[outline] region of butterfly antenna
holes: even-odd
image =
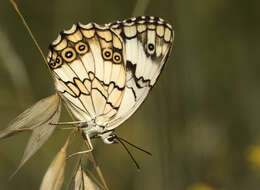
[[[152,153],[149,152],[141,148],[136,145],[133,144],[126,140],[122,138],[117,136],[117,139],[122,141],[137,149],[151,156],[152,156]]]
[[[137,169],[140,169],[140,166],[139,165],[133,156],[124,143],[121,139],[122,138],[120,138],[117,136],[115,137],[118,141],[124,148],[131,158],[135,165],[136,165]]]
[[[54,77],[48,65],[48,63],[42,50],[39,45],[30,28],[22,14],[19,9],[18,6],[14,0],[9,0],[12,5],[20,18],[21,19],[29,34],[37,48],[41,55],[46,65],[49,70],[49,71],[51,74],[52,79],[54,80]]]

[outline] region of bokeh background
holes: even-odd
[[[16,0],[44,52],[47,54],[49,44],[54,40],[61,29],[69,29],[72,24],[79,21],[83,23],[94,22],[102,24],[115,20],[141,15],[152,15],[162,17],[174,26],[175,34],[174,48],[160,79],[147,100],[134,115],[117,129],[117,134],[153,153],[152,158],[131,148],[130,149],[141,166],[141,171],[137,171],[126,152],[118,145],[104,145],[100,140],[96,140],[94,153],[110,188],[114,190],[142,190],[146,189],[155,190],[242,190],[246,189],[257,190],[260,186],[260,119],[259,115],[260,105],[260,36],[259,11],[260,1],[254,0],[249,1],[237,0],[147,0],[127,1],[111,0],[107,1],[93,0]],[[37,101],[54,93],[54,88],[48,72],[40,55],[16,13],[8,0],[1,0],[0,5],[0,115],[1,129],[4,129],[13,118]],[[19,164],[30,133],[26,132],[0,141],[0,189],[38,189],[44,174],[55,155],[64,143],[70,131],[57,129],[54,134],[48,141],[25,165],[9,183],[8,178]],[[77,159],[73,159],[68,162],[66,173],[64,190],[69,183]],[[69,150],[71,153],[83,148],[80,135],[75,135]],[[70,119],[64,110],[62,121],[69,121]],[[95,172],[90,164],[89,169],[95,177]]]

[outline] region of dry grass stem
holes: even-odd
[[[55,126],[54,126],[49,123],[53,122],[57,122],[60,118],[61,106],[59,97],[55,95],[49,97],[46,99],[52,99],[56,100],[51,104],[54,108],[53,112],[48,112],[46,111],[43,116],[44,120],[40,121],[36,128],[34,126],[32,134],[28,142],[26,147],[21,161],[18,167],[11,177],[12,178],[17,172],[31,157],[35,152],[39,150],[42,146],[48,139],[51,136],[55,129]],[[41,107],[41,106],[45,107],[47,106],[48,108],[48,105],[42,104],[37,104],[38,106],[38,111]],[[46,118],[44,117],[47,113],[48,117]],[[37,119],[41,118],[41,116],[37,116]],[[31,120],[33,120],[34,119],[32,116]],[[37,108],[36,110],[35,110],[37,113]],[[31,113],[34,114],[34,112]],[[26,120],[29,121],[31,121],[30,120]]]
[[[66,151],[68,146],[69,140],[69,136],[65,144],[57,154],[56,156],[49,167],[44,177],[40,187],[40,190],[60,190],[62,187],[63,182],[64,178],[64,174],[66,163]]]
[[[41,55],[44,61],[53,80],[54,82],[55,80],[55,79],[52,72],[51,71],[48,65],[48,63],[42,50],[39,45],[30,28],[22,14],[19,9],[18,6],[14,0],[9,0],[10,2],[13,6],[15,10],[21,19],[29,34],[37,48]]]
[[[45,124],[52,119],[55,113],[57,112],[60,102],[59,96],[57,94],[53,94],[55,95],[50,96],[39,101],[19,115],[11,122],[7,128],[1,131],[0,132],[0,139],[13,135],[21,131],[27,130],[31,130]]]
[[[70,186],[70,190],[101,190],[97,185],[86,173],[83,169],[80,160],[78,167],[78,168],[75,175],[72,180],[72,182]]]

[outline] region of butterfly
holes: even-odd
[[[86,25],[79,23],[73,25],[71,29],[61,32],[56,40],[49,47],[50,51],[47,57],[49,67],[54,76],[56,90],[77,121],[70,123],[77,123],[82,130],[85,137],[90,145],[91,149],[85,152],[91,151],[93,147],[90,140],[91,137],[99,137],[107,144],[113,144],[115,138],[114,129],[120,125],[132,115],[144,101],[155,84],[161,72],[164,67],[172,48],[174,34],[171,25],[167,23],[161,18],[152,16],[141,16],[111,23],[103,25],[99,25],[95,23],[90,23]]]

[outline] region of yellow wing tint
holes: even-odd
[[[94,23],[90,23],[87,25],[78,24],[73,26],[70,30],[61,32],[57,39],[50,45],[50,51],[48,55],[48,63],[55,75],[56,81],[55,85],[58,92],[69,107],[76,118],[81,121],[89,121],[95,118],[99,118],[98,123],[96,123],[101,125],[110,120],[117,112],[120,106],[125,91],[126,71],[124,61],[124,49],[121,38],[108,27],[98,25]]]
[[[155,84],[164,66],[171,51],[174,37],[172,27],[162,19],[158,17],[153,17],[143,16],[107,24],[103,26],[92,23],[85,25],[80,24],[74,25],[70,30],[61,32],[57,39],[50,45],[50,52],[48,56],[48,62],[56,78],[56,88],[77,119],[83,122],[94,119],[97,125],[105,126],[109,130],[115,128],[131,116],[147,97],[150,91]]]

